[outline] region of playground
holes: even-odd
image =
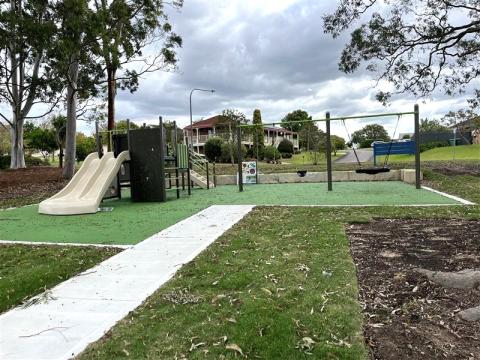
[[[212,205],[218,205],[311,206],[426,206],[461,205],[458,201],[424,189],[416,190],[413,186],[400,182],[344,182],[335,184],[335,192],[326,192],[326,184],[273,184],[244,186],[244,193],[239,193],[234,186],[221,186],[207,191],[198,189],[193,191],[191,197],[186,197],[176,200],[172,199],[164,203],[132,203],[128,194],[124,195],[121,200],[107,200],[102,203],[102,207],[113,207],[113,211],[94,214],[68,217],[49,217],[38,214],[38,206],[34,205],[6,211],[0,212],[0,220],[2,224],[0,231],[0,239],[6,240],[94,244],[135,244],[156,233]]]
[[[217,186],[216,173],[202,157],[191,152],[163,127],[161,118],[158,126],[107,134],[109,152],[102,154],[100,132],[96,132],[98,151],[87,158],[69,185],[60,182],[45,192],[41,202],[0,211],[0,236],[9,260],[0,267],[0,289],[7,289],[0,303],[4,310],[20,305],[19,309],[0,315],[0,326],[11,329],[0,346],[6,357],[20,350],[26,358],[41,351],[42,356],[64,358],[74,353],[81,359],[108,358],[228,358],[245,357],[301,359],[311,355],[317,358],[367,359],[369,353],[414,358],[420,354],[458,358],[480,351],[478,341],[466,342],[478,330],[475,321],[464,327],[456,322],[462,311],[442,321],[442,316],[455,312],[458,303],[469,312],[480,302],[476,289],[449,292],[450,301],[443,298],[444,288],[416,269],[421,265],[436,272],[447,258],[459,258],[447,271],[478,267],[478,250],[474,247],[479,219],[477,165],[454,174],[421,168],[418,147],[408,146],[414,153],[414,168],[394,181],[384,180],[403,173],[384,160],[381,165],[362,164],[343,173],[334,166],[328,150],[326,171],[321,176],[307,169],[277,177],[286,183],[265,183],[266,176],[249,173],[256,163],[238,161],[237,184]],[[55,265],[39,269],[39,276],[32,276],[42,257]],[[406,337],[392,340],[391,333],[405,331]],[[398,149],[389,144],[383,147],[386,155]],[[381,299],[377,299],[372,287],[381,288]],[[345,121],[345,118],[326,118],[318,121]],[[418,108],[406,114],[418,117]],[[303,182],[318,176],[321,182]],[[50,181],[56,174],[44,174]],[[442,331],[442,342],[436,336]]]

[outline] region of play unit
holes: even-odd
[[[385,155],[384,163],[381,167],[375,163],[373,167],[364,167],[360,161],[355,148],[356,147],[352,147],[358,166],[354,173],[372,176],[386,173],[390,173],[391,169],[388,165],[389,156],[392,154],[402,154],[407,153],[415,155],[415,185],[417,189],[421,189],[420,146],[420,136],[419,132],[420,124],[419,106],[415,103],[413,111],[409,112],[385,113],[379,114],[333,117],[327,112],[324,119],[297,121],[292,121],[288,123],[326,122],[326,144],[327,180],[328,191],[333,191],[333,185],[332,151],[331,138],[331,121],[341,121],[344,126],[351,143],[351,137],[346,125],[346,120],[389,117],[397,117],[394,133],[390,142],[377,145],[376,155]],[[237,129],[237,154],[238,158],[237,181],[239,191],[242,192],[245,181],[245,166],[243,162],[241,149],[242,145],[242,129],[254,129],[260,126],[275,126],[284,123],[252,124],[238,124]],[[414,125],[414,134],[413,141],[400,143],[393,140],[397,131],[399,123],[403,116],[413,115]],[[300,177],[304,177],[308,174],[306,170],[299,170],[296,174]],[[258,180],[258,171],[255,166],[256,177]],[[254,181],[249,183],[255,183]]]
[[[192,157],[187,144],[180,143],[177,137],[178,131],[175,123],[167,130],[160,116],[158,126],[143,127],[136,129],[130,129],[130,122],[127,120],[127,129],[123,131],[112,131],[100,133],[96,125],[97,152],[88,155],[81,167],[64,189],[55,195],[39,204],[38,213],[52,215],[72,215],[96,213],[103,199],[114,198],[122,198],[122,188],[130,188],[131,200],[135,202],[167,202],[167,191],[175,191],[176,198],[180,198],[181,191],[187,190],[190,196],[192,186],[196,185],[209,189],[210,185],[207,163],[206,177],[201,174],[199,169],[204,165],[201,160]],[[106,140],[108,152],[103,154],[102,138]]]

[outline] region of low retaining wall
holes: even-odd
[[[374,175],[359,174],[354,171],[332,171],[332,180],[336,182],[345,181],[403,181],[411,184],[415,184],[415,170],[411,169],[402,169],[400,170],[392,170],[387,173],[382,173]],[[327,172],[308,172],[305,177],[301,177],[294,173],[259,174],[259,184],[265,184],[292,183],[310,183],[327,182]],[[216,175],[216,185],[237,185],[237,175]],[[421,172],[421,178],[423,178],[423,174]]]

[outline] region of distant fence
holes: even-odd
[[[472,143],[473,139],[470,132],[463,132],[461,133],[457,131],[456,136],[451,130],[447,132],[432,132],[420,133],[420,144],[424,144],[428,143],[437,142],[452,144],[454,139],[456,139],[456,145],[467,145]]]
[[[415,141],[401,141],[399,142],[379,142],[373,144],[374,160],[374,164],[377,165],[377,156],[385,155],[402,154],[411,154],[409,155],[415,154]]]

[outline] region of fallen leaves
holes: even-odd
[[[231,350],[239,354],[243,357],[244,355],[242,350],[237,344],[233,343],[231,344],[227,344],[225,348],[228,350]]]
[[[163,300],[170,302],[174,304],[181,305],[192,304],[196,304],[202,301],[202,297],[201,296],[197,296],[191,293],[190,293],[189,289],[185,288],[181,288],[183,289],[174,289],[171,291],[167,293],[162,296]]]
[[[212,304],[215,304],[219,302],[223,299],[227,297],[225,294],[218,294],[220,295],[216,295],[211,301]]]
[[[265,293],[270,296],[272,295],[272,293],[269,289],[265,288],[261,288],[261,290]]]
[[[306,354],[310,355],[312,354],[311,351],[313,350],[316,343],[311,337],[304,337],[299,341],[297,343],[296,348],[305,353]]]

